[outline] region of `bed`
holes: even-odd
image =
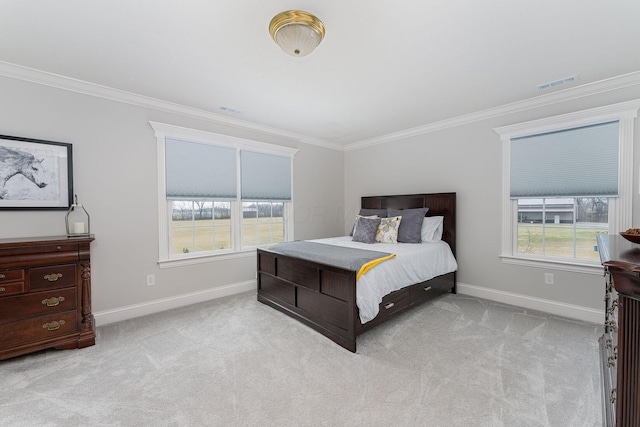
[[[450,262],[447,272],[417,283],[410,282],[393,285],[399,289],[384,295],[375,310],[373,318],[363,321],[358,304],[363,298],[361,289],[365,289],[363,279],[379,275],[384,282],[385,264],[392,265],[391,261],[382,262],[357,280],[358,270],[327,262],[320,262],[288,254],[273,248],[257,249],[257,300],[280,311],[319,332],[349,351],[356,352],[356,339],[358,335],[389,320],[404,312],[447,292],[456,293],[456,263],[452,270]],[[429,193],[419,194],[380,196],[366,196],[361,198],[362,210],[429,208],[425,216],[442,216],[442,243],[456,260],[456,193]],[[311,242],[333,245],[337,248],[351,238],[342,238],[315,240]],[[370,246],[371,250],[388,249],[389,245],[376,243]],[[403,255],[400,247],[392,254],[397,256],[399,262]],[[397,244],[419,249],[420,244]],[[439,246],[425,242],[422,246]]]

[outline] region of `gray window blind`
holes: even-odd
[[[243,200],[291,200],[291,159],[287,157],[247,151],[241,151],[241,196]]]
[[[167,199],[195,199],[202,198],[233,199],[237,198],[236,181],[236,149],[216,146],[167,138],[165,148],[166,194]]]
[[[511,139],[511,150],[510,189],[512,198],[539,197],[567,197],[618,196],[619,154],[619,121],[606,123]]]

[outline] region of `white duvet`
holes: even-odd
[[[379,305],[385,295],[407,286],[428,280],[440,275],[452,272],[457,270],[457,263],[448,244],[443,241],[428,243],[399,243],[395,244],[383,243],[368,244],[352,241],[352,237],[348,236],[311,240],[313,242],[332,245],[352,247],[362,249],[396,254],[395,258],[383,262],[367,272],[357,281],[356,290],[356,302],[359,309],[360,319],[363,324],[375,318],[379,311]]]

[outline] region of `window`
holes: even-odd
[[[198,262],[223,255],[238,256],[254,254],[255,247],[293,239],[292,190],[292,159],[297,150],[288,148],[158,123],[149,122],[155,131],[158,145],[159,207],[160,232],[159,259],[161,264],[179,264]]]
[[[600,233],[616,233],[631,226],[633,147],[633,123],[640,105],[640,100],[614,105],[495,129],[502,139],[503,157],[502,258],[504,262],[528,265],[543,265],[578,271],[594,271],[588,266],[600,266],[596,237]]]
[[[243,242],[243,246],[247,247],[263,245],[283,241],[285,240],[284,231],[284,208],[285,210],[284,202],[268,202],[252,201],[252,202],[242,202],[243,215],[242,228]]]
[[[171,244],[170,254],[192,253],[212,251],[224,251],[232,248],[231,219],[231,202],[226,201],[180,200],[171,200],[170,238]]]
[[[553,257],[560,259],[571,259],[589,261],[599,261],[599,254],[595,249],[596,236],[601,233],[608,234],[608,197],[582,197],[578,198],[517,198],[517,243],[516,252],[520,254]]]

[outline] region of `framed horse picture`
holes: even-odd
[[[73,191],[72,145],[67,143],[0,135],[0,209],[30,210],[43,209],[67,209],[71,206]]]

